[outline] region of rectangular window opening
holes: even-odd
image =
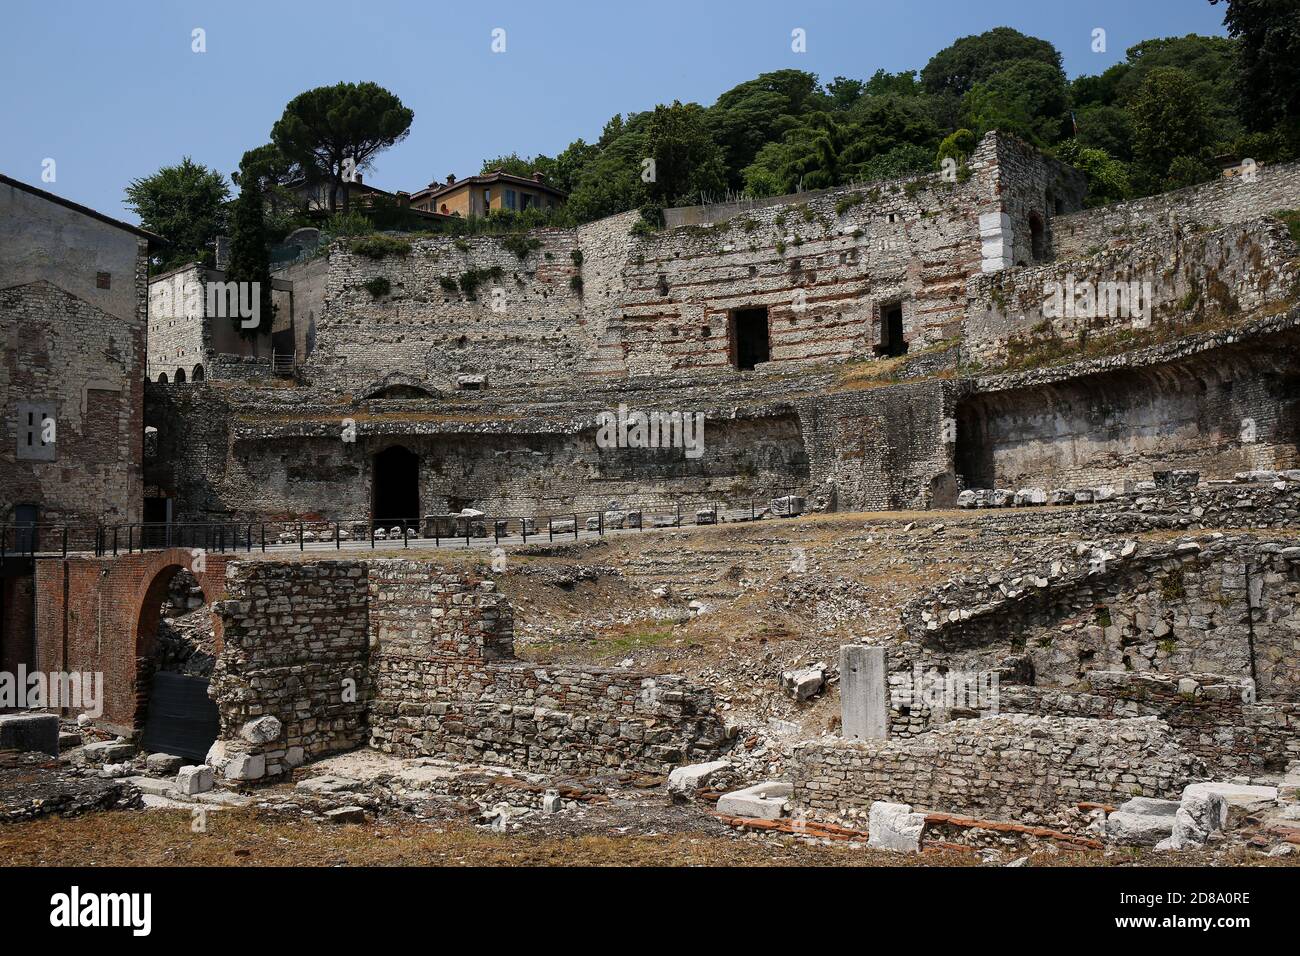
[[[767,307],[754,307],[733,310],[729,320],[730,352],[734,366],[739,370],[753,370],[758,364],[770,361],[769,319]]]

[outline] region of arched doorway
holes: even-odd
[[[174,378],[174,383],[186,383],[186,374],[183,368],[178,368],[175,373]]]
[[[170,564],[156,573],[141,602],[136,632],[136,683],[135,728],[141,732],[141,746],[148,752],[160,752],[202,761],[219,734],[219,711],[208,695],[208,685],[216,658],[216,638],[210,605],[194,573],[178,564]]]
[[[192,374],[191,381],[196,382],[204,381],[205,377],[205,373],[202,364],[199,364],[194,367]]]
[[[375,454],[373,461],[372,484],[372,519],[375,527],[390,529],[395,526],[418,528],[420,521],[420,503],[418,478],[419,456],[399,444]]]

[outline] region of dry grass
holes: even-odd
[[[188,812],[158,810],[141,812],[118,811],[65,819],[48,818],[0,828],[0,860],[11,866],[662,866],[895,865],[902,861],[891,855],[849,846],[828,847],[727,835],[606,836],[602,835],[549,837],[487,832],[466,824],[438,824],[389,819],[365,824],[330,825],[274,813],[229,809],[207,815],[207,833],[193,834]],[[927,854],[926,863],[971,863],[963,854]]]
[[[6,866],[305,866],[722,866],[976,866],[982,861],[972,852],[933,848],[916,857],[871,850],[859,844],[819,845],[788,837],[705,836],[700,834],[547,836],[491,833],[463,823],[431,823],[392,818],[361,824],[333,825],[256,810],[224,810],[207,815],[207,833],[191,833],[191,816],[183,811],[113,811],[66,819],[54,817],[0,827],[0,858]],[[1270,858],[1240,849],[1213,856],[1205,853],[1156,854],[1135,849],[1107,855],[1099,851],[1078,852],[1006,851],[1004,861],[1026,854],[1030,866],[1147,867],[1191,865],[1236,866],[1297,866],[1298,858]]]

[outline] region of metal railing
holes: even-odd
[[[28,524],[0,526],[0,559],[59,559],[76,553],[107,556],[177,548],[217,553],[365,549],[374,550],[401,542],[401,547],[428,546],[438,547],[492,543],[578,540],[617,531],[640,531],[758,520],[773,514],[768,499],[750,498],[740,501],[711,498],[682,500],[630,508],[559,512],[528,516],[450,513],[416,518],[375,519],[371,517],[311,520],[225,520],[209,522],[150,522],[115,525]],[[770,499],[796,494],[793,490],[779,489]]]

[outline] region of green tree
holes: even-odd
[[[796,70],[782,70],[762,74],[723,93],[706,113],[710,135],[722,150],[729,186],[739,189],[744,171],[765,144],[778,140],[810,112],[832,108],[832,98],[819,90],[817,76]]]
[[[528,159],[519,156],[517,151],[494,158],[484,159],[479,174],[488,174],[499,170],[508,174],[523,177],[530,177],[534,171],[539,171],[543,163],[538,161],[546,159],[540,156],[536,159]]]
[[[976,86],[1020,61],[1028,60],[1061,71],[1061,56],[1051,43],[1025,34],[1008,27],[998,27],[978,35],[963,37],[934,55],[921,72],[921,86],[932,98],[937,120],[943,128],[954,128],[960,118],[964,97]]]
[[[259,323],[246,328],[239,316],[231,317],[241,336],[252,338],[271,330],[275,309],[273,303],[268,242],[263,206],[261,184],[257,178],[246,171],[239,194],[233,205],[230,259],[226,272],[226,282],[257,283],[259,291]]]
[[[1127,164],[1112,157],[1105,150],[1085,146],[1079,138],[1064,141],[1056,150],[1057,158],[1077,168],[1087,176],[1087,192],[1085,204],[1091,207],[1123,201],[1132,197],[1133,191],[1130,174]]]
[[[725,166],[722,152],[709,135],[705,120],[705,110],[697,104],[685,104],[676,101],[670,106],[657,106],[648,119],[646,130],[647,155],[654,160],[654,175],[647,187],[650,200],[664,206],[700,202],[702,194],[716,196],[726,188]]]
[[[127,204],[140,219],[143,227],[164,237],[170,244],[152,263],[156,271],[165,271],[190,262],[198,261],[212,265],[214,239],[224,231],[226,220],[225,204],[229,196],[229,187],[221,174],[193,161],[187,155],[178,165],[162,167],[156,174],[133,180],[126,190]]]
[[[292,99],[272,129],[271,140],[285,156],[306,171],[309,177],[330,184],[330,211],[337,209],[337,196],[349,172],[368,168],[377,154],[405,138],[409,132],[414,114],[392,93],[372,82],[344,83],[309,90]],[[343,189],[344,211],[348,208],[349,190]]]
[[[1214,3],[1225,2],[1224,24],[1230,36],[1240,42],[1235,83],[1242,116],[1249,130],[1261,133],[1279,125],[1286,125],[1288,135],[1294,136],[1296,126],[1300,124],[1300,0],[1210,0]]]
[[[1170,66],[1150,71],[1132,102],[1135,161],[1139,188],[1145,191],[1157,191],[1188,184],[1188,178],[1196,179],[1192,169],[1199,169],[1199,179],[1208,178],[1211,171],[1204,161],[1212,139],[1208,114],[1194,81],[1185,71]],[[1174,160],[1180,160],[1177,170],[1173,169]]]
[[[1059,67],[1035,60],[1020,60],[974,85],[963,99],[963,124],[980,134],[993,130],[1015,134],[1040,147],[1050,145],[1060,139],[1067,112],[1067,93],[1064,77]]]

